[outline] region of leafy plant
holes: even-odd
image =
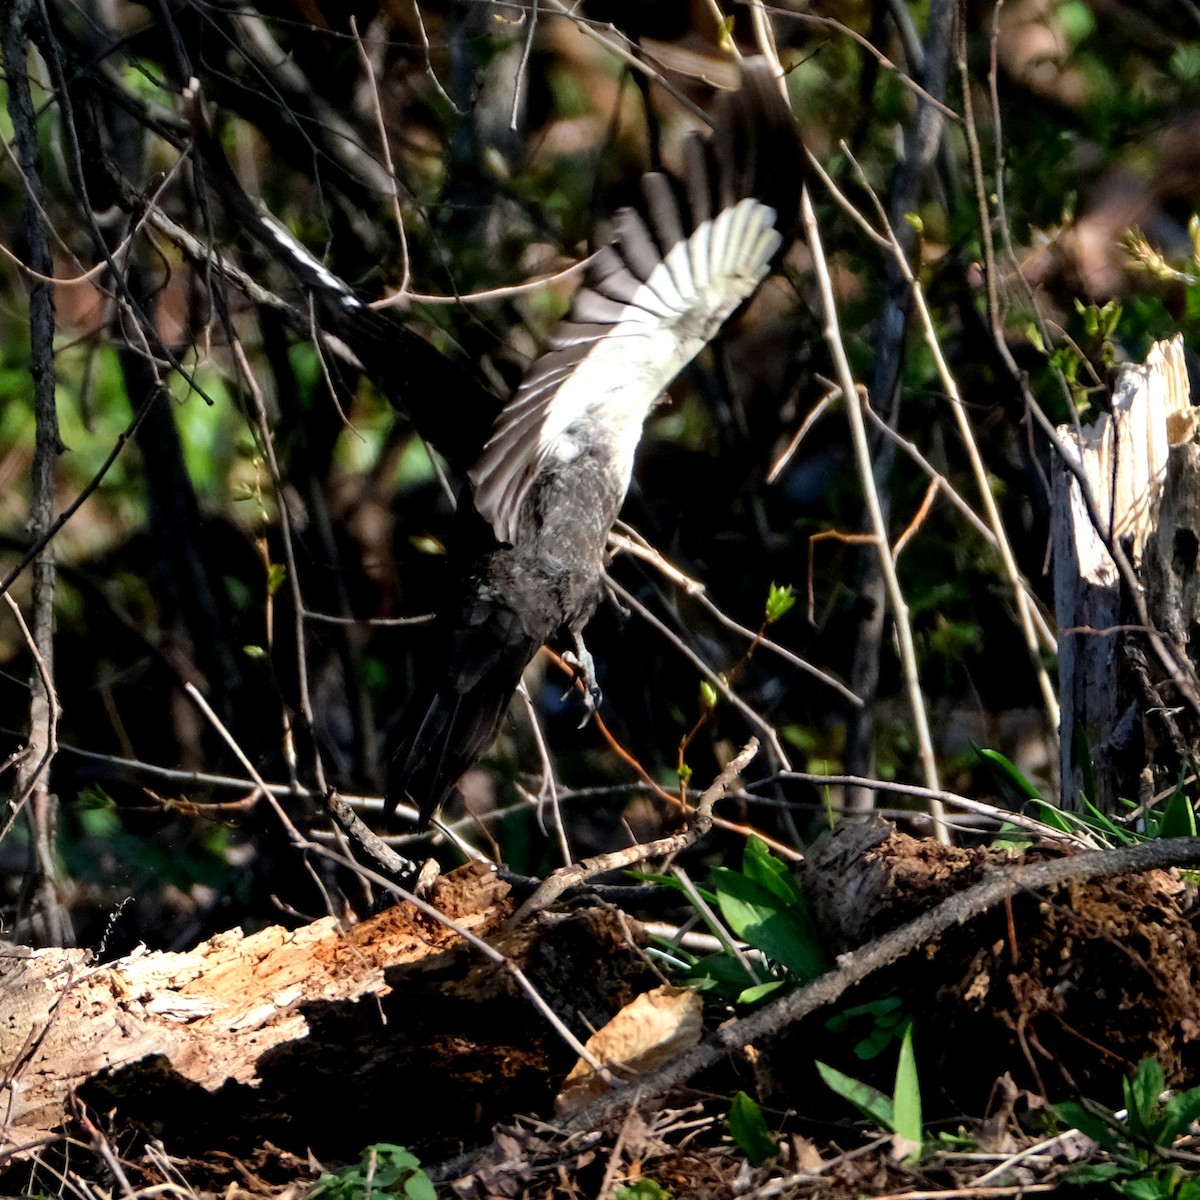
[[[397,1196],[407,1200],[436,1200],[436,1189],[426,1173],[420,1169],[419,1160],[405,1148],[394,1144],[380,1143],[366,1149],[359,1163],[345,1167],[335,1173],[323,1175],[308,1191],[305,1200],[391,1200]]]
[[[756,1003],[787,987],[807,983],[825,973],[831,967],[807,905],[786,864],[774,857],[761,839],[751,837],[746,844],[741,872],[721,867],[713,872],[712,891],[701,891],[701,898],[720,913],[728,929],[713,928],[726,942],[729,934],[759,953],[752,957],[730,949],[705,957],[687,957],[682,974],[685,982],[730,1002]],[[657,881],[682,890],[680,883],[672,877],[658,877]]]
[[[651,1179],[640,1179],[633,1183],[622,1186],[615,1193],[616,1200],[673,1200],[673,1194],[658,1183]]]
[[[843,1010],[826,1020],[826,1029],[838,1034],[866,1028],[853,1050],[855,1056],[864,1061],[876,1058],[902,1035],[910,1020],[903,1009],[901,998],[893,992],[875,999]]]
[[[1071,1172],[1071,1181],[1081,1184],[1107,1182],[1120,1194],[1139,1200],[1157,1200],[1175,1197],[1185,1200],[1200,1200],[1200,1177],[1185,1172],[1178,1164],[1164,1163],[1164,1154],[1200,1115],[1200,1087],[1162,1099],[1165,1079],[1161,1064],[1153,1057],[1142,1060],[1132,1078],[1123,1082],[1125,1112],[1122,1116],[1091,1100],[1069,1101],[1054,1106],[1057,1119],[1087,1135],[1111,1155],[1111,1162],[1083,1165]]]
[[[921,1095],[913,1048],[912,1027],[910,1022],[902,1037],[893,1093],[891,1097],[871,1085],[855,1079],[818,1060],[816,1066],[824,1082],[840,1096],[851,1104],[869,1121],[877,1127],[916,1147],[905,1159],[913,1162],[920,1157],[923,1135]]]
[[[779,1155],[779,1145],[769,1128],[758,1104],[746,1093],[739,1091],[733,1096],[728,1119],[728,1125],[731,1136],[753,1166],[759,1167]]]
[[[1082,812],[1067,812],[1045,799],[1038,790],[1008,758],[993,750],[980,748],[977,753],[992,770],[996,778],[1015,799],[1035,806],[1037,818],[1045,824],[1066,833],[1086,835],[1098,845],[1111,847],[1131,845],[1159,838],[1197,836],[1196,813],[1192,802],[1180,785],[1159,803],[1142,806],[1123,799],[1119,802],[1129,811],[1132,824],[1125,824],[1103,812],[1084,797]]]

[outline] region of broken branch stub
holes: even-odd
[[[1180,674],[1193,684],[1200,643],[1190,644],[1190,630],[1200,627],[1196,574],[1200,532],[1200,461],[1192,441],[1199,411],[1192,406],[1181,338],[1154,344],[1144,364],[1125,364],[1118,375],[1111,410],[1089,427],[1060,426],[1061,452],[1072,461],[1057,463],[1054,479],[1052,530],[1055,606],[1058,623],[1062,808],[1080,810],[1084,796],[1106,813],[1116,811],[1120,797],[1143,802],[1174,783],[1200,740],[1200,723],[1181,707]],[[1114,543],[1125,556],[1138,582],[1134,596],[1112,556]],[[1093,504],[1086,501],[1078,475],[1085,477]],[[1163,665],[1164,657],[1178,666],[1173,673]]]

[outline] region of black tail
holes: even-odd
[[[484,754],[495,738],[525,668],[550,632],[538,636],[527,633],[520,618],[510,609],[469,595],[457,622],[445,624],[436,642],[438,662],[427,664],[430,683],[406,705],[389,759],[384,806],[385,820],[390,820],[400,802],[408,802],[419,809],[421,829],[425,827],[434,811],[444,803],[460,777]]]

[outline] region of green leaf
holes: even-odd
[[[709,992],[731,1002],[737,1001],[747,989],[751,981],[743,964],[732,953],[715,953],[700,960],[681,973],[680,980],[700,992]]]
[[[753,1166],[758,1167],[777,1157],[780,1151],[779,1143],[772,1134],[757,1103],[744,1092],[739,1091],[733,1096],[728,1117],[728,1125],[731,1136]]]
[[[776,895],[745,875],[723,868],[716,868],[712,874],[720,911],[735,936],[762,952],[770,961],[786,968],[804,982],[817,978],[828,969],[828,960],[805,910],[799,905],[784,906]]]
[[[913,1047],[911,1022],[905,1030],[901,1042],[893,1100],[895,1133],[906,1140],[920,1144],[923,1134],[922,1111],[920,1089]]]
[[[1053,1106],[1055,1114],[1060,1122],[1083,1133],[1109,1152],[1119,1152],[1126,1146],[1113,1125],[1111,1115],[1107,1119],[1082,1104],[1072,1101],[1067,1101]]]
[[[718,692],[711,682],[707,680],[702,680],[699,686],[701,708],[708,711],[715,709],[718,701]]]
[[[1075,832],[1072,822],[1058,809],[1053,804],[1043,800],[1037,800],[1038,814],[1037,819],[1046,825],[1065,833],[1071,833]]]
[[[1195,1088],[1186,1092],[1172,1096],[1167,1102],[1165,1108],[1165,1119],[1162,1131],[1162,1145],[1169,1148],[1200,1116],[1200,1088]]]
[[[1177,1194],[1171,1179],[1160,1173],[1154,1175],[1113,1183],[1113,1189],[1119,1194],[1134,1200],[1172,1200]]]
[[[615,1193],[615,1200],[673,1200],[673,1194],[652,1179],[640,1179],[634,1183],[623,1186],[617,1189]]]
[[[1187,796],[1181,790],[1175,792],[1166,803],[1161,814],[1155,836],[1166,838],[1179,837],[1195,837],[1197,832],[1195,809]]]
[[[889,993],[875,1000],[845,1009],[831,1017],[825,1022],[826,1028],[832,1033],[846,1033],[857,1027],[861,1028],[868,1019],[870,1023],[865,1035],[861,1034],[853,1049],[855,1056],[864,1061],[878,1057],[903,1032],[900,1026],[908,1023],[902,1010],[902,1003],[899,997],[893,993]]]
[[[878,1089],[848,1076],[828,1065],[817,1060],[815,1064],[823,1080],[833,1091],[846,1100],[878,1128],[889,1133],[896,1133],[893,1101]]]
[[[1106,835],[1119,845],[1131,845],[1137,841],[1136,837],[1123,827],[1117,825],[1104,813],[1084,797],[1083,808],[1087,825],[1091,828]]]
[[[721,19],[719,30],[719,44],[722,51],[728,53],[735,48],[736,44],[734,41],[733,34],[735,18],[731,15]]]
[[[767,998],[788,987],[787,983],[781,980],[776,980],[756,985],[745,989],[736,996],[736,1003],[743,1005],[750,1005],[758,1003]]]
[[[745,875],[771,893],[785,905],[803,907],[807,916],[807,905],[787,864],[772,855],[765,841],[752,835],[745,844],[742,868]]]
[[[765,609],[765,622],[769,625],[774,624],[789,612],[794,606],[796,602],[795,592],[791,586],[779,586],[771,583]]]
[[[976,752],[981,759],[990,766],[999,779],[1013,788],[1023,798],[1027,800],[1043,801],[1041,793],[1007,757],[997,751],[985,748],[977,748]]]
[[[243,651],[246,656],[252,659],[258,660],[266,657],[266,651],[262,646],[251,644],[243,646]]]
[[[274,596],[282,585],[286,578],[286,566],[281,563],[271,563],[267,573],[267,591],[269,596]]]
[[[412,1174],[404,1184],[403,1191],[407,1200],[437,1200],[437,1193],[436,1188],[425,1172],[418,1170]]]
[[[1140,1062],[1132,1078],[1123,1082],[1127,1111],[1127,1124],[1135,1135],[1157,1145],[1161,1132],[1159,1117],[1160,1113],[1160,1098],[1165,1086],[1164,1069],[1155,1057],[1147,1057]]]
[[[1066,1177],[1068,1182],[1076,1185],[1092,1183],[1102,1183],[1112,1181],[1127,1173],[1127,1168],[1115,1163],[1106,1163],[1102,1164],[1086,1164],[1070,1169]]]

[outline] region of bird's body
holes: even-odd
[[[470,504],[459,523],[463,541],[472,543],[455,602],[443,613],[436,660],[406,709],[389,766],[387,810],[408,798],[426,819],[495,738],[509,701],[534,653],[546,642],[568,640],[586,665],[580,634],[600,600],[607,539],[625,497],[645,419],[667,386],[766,277],[795,221],[802,181],[801,148],[794,121],[770,71],[762,60],[747,63],[742,90],[722,98],[712,139],[686,142],[682,179],[654,172],[643,178],[643,204],[617,213],[610,241],[595,255],[568,315],[497,419],[482,453],[468,472]]]

